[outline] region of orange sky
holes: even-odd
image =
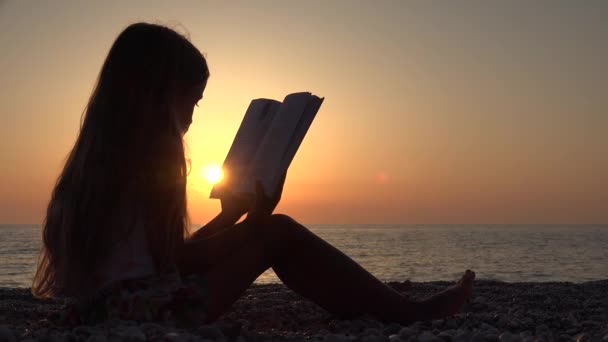
[[[219,202],[207,198],[211,186],[198,174],[201,166],[222,162],[250,100],[259,97],[281,99],[290,92],[310,91],[326,98],[289,171],[283,199],[278,209],[305,223],[608,223],[608,84],[608,23],[608,1],[587,1],[580,6],[568,1],[486,3],[477,1],[429,2],[310,1],[302,2],[224,2],[106,1],[94,4],[75,1],[0,1],[0,223],[39,223],[63,161],[76,137],[82,112],[104,58],[116,35],[129,24],[141,20],[184,26],[193,42],[207,57],[212,76],[186,138],[193,167],[189,190],[189,209],[193,222],[203,223],[219,211]]]

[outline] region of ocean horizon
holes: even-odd
[[[307,227],[312,231],[345,253],[383,281],[402,281],[408,279],[416,282],[446,280],[455,280],[467,268],[476,271],[478,279],[512,282],[581,282],[608,279],[608,224],[565,225],[561,224],[527,225],[483,224],[453,225],[425,224],[314,224]],[[25,288],[30,286],[40,247],[40,224],[0,224],[0,287],[10,287]],[[280,281],[271,269],[257,278],[256,283],[276,283]]]

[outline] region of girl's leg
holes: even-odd
[[[215,319],[232,305],[257,277],[271,266],[280,278],[287,286],[312,300],[332,313],[342,316],[354,316],[367,313],[384,320],[408,323],[417,320],[446,316],[455,313],[470,295],[474,273],[468,271],[458,284],[427,300],[419,302],[410,301],[377,279],[350,258],[287,216],[281,215],[274,215],[261,225],[241,224],[227,230],[223,236],[217,236],[208,240],[197,240],[188,245],[188,259],[195,257],[197,251],[204,251],[206,246],[214,245],[210,250],[217,250],[226,242],[235,249],[218,253],[222,258],[203,271],[209,282],[212,294],[209,310],[211,319]],[[187,269],[192,272],[196,259],[184,263],[189,265]]]
[[[261,230],[264,234],[268,252],[271,256],[273,270],[286,285],[295,291],[309,298],[332,313],[345,317],[351,317],[367,313],[383,320],[407,323],[414,321],[448,316],[457,312],[471,294],[474,273],[469,271],[457,285],[425,301],[415,302],[397,292],[379,280],[346,255],[286,215],[273,215]]]

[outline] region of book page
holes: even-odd
[[[263,99],[255,99],[250,104],[243,119],[222,167],[225,174],[224,179],[221,185],[230,189],[238,187],[240,182],[250,173],[250,165],[264,136],[280,107],[281,103],[275,100]],[[211,192],[210,198],[219,198],[219,186],[214,186]]]
[[[282,174],[282,170],[287,170],[301,144],[324,99],[313,95],[311,95],[306,107],[294,131],[289,144],[286,148],[285,152],[281,160],[281,164],[279,166],[279,173],[276,178],[280,178]],[[279,181],[279,179],[275,179],[275,183]]]
[[[274,192],[281,177],[291,162],[321,104],[321,99],[306,92],[289,94],[284,100],[263,138],[251,164],[248,177],[243,178],[244,182],[238,187],[238,192],[255,193],[255,180],[261,180],[265,193],[270,196]]]

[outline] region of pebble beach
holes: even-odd
[[[186,330],[152,323],[140,323],[129,321],[109,321],[93,326],[60,327],[46,318],[60,308],[61,303],[57,301],[44,301],[33,298],[28,289],[0,288],[0,341],[87,341],[92,342],[115,341],[306,341],[338,342],[343,341],[378,342],[397,341],[608,341],[608,280],[579,283],[556,282],[552,283],[510,283],[476,280],[473,297],[460,313],[445,319],[414,323],[408,326],[381,322],[366,316],[350,320],[337,319],[318,306],[280,284],[253,285],[220,320],[212,324]],[[449,286],[449,282],[412,283],[410,288],[403,282],[390,282],[389,285],[413,298],[424,298]]]

